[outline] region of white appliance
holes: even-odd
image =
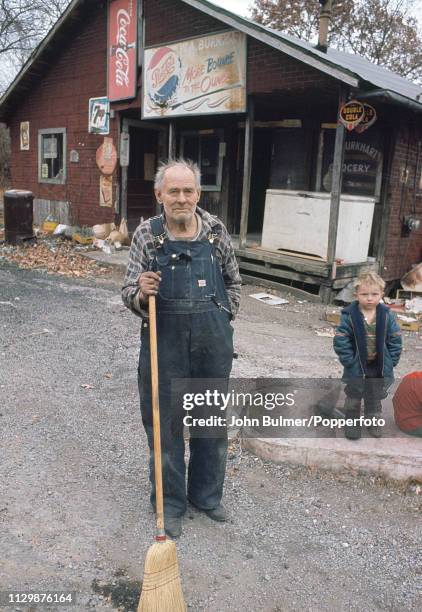
[[[272,250],[289,250],[317,256],[326,259],[327,252],[331,194],[327,193],[308,192],[270,189],[266,191],[266,198],[261,248]],[[373,198],[348,195],[341,195],[336,250],[336,258],[343,260],[347,263],[363,262],[367,260],[375,201]]]

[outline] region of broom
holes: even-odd
[[[149,295],[149,302],[151,374],[152,394],[153,425],[154,459],[156,494],[157,528],[156,541],[148,550],[145,561],[144,576],[141,595],[138,607],[138,612],[186,612],[186,607],[181,587],[175,542],[166,538],[164,527],[163,493],[161,451],[159,400],[157,343],[156,318],[156,305],[155,296]]]

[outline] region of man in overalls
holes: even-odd
[[[190,455],[186,490],[183,427],[183,410],[171,406],[171,381],[175,379],[228,379],[231,370],[233,354],[233,329],[230,323],[239,306],[241,281],[230,237],[222,222],[197,206],[200,196],[200,173],[197,165],[179,158],[160,166],[155,177],[155,193],[157,200],[163,207],[163,213],[140,224],[134,233],[122,295],[125,305],[142,318],[141,343],[138,376],[142,418],[150,449],[150,478],[152,486],[151,503],[155,507],[153,443],[149,338],[147,307],[149,295],[157,295],[157,326],[165,525],[167,534],[175,538],[181,534],[182,518],[187,506],[187,500],[215,521],[226,521],[226,512],[221,502],[227,455],[227,431],[217,437],[190,437]]]

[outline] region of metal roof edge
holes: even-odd
[[[355,97],[359,99],[367,100],[376,99],[382,102],[404,106],[415,112],[422,113],[422,101],[418,102],[413,100],[408,97],[387,89],[376,89],[368,92],[360,91]]]
[[[264,27],[259,24],[211,3],[206,0],[181,0],[185,3],[215,18],[225,22],[228,25],[235,28],[268,45],[290,56],[355,88],[359,87],[359,78],[350,70],[339,68],[334,62],[324,58],[318,58],[297,47],[292,43],[285,40],[281,40],[280,36],[275,33],[273,34]]]

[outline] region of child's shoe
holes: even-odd
[[[345,425],[344,432],[346,438],[352,440],[357,440],[361,438],[361,427],[358,423],[353,425]]]
[[[357,440],[361,438],[361,424],[359,419],[360,415],[360,410],[354,410],[346,409],[345,413],[346,423],[344,429],[344,433],[346,438],[352,440]],[[347,421],[351,421],[351,424],[347,423]]]
[[[376,425],[371,425],[367,427],[367,432],[368,430],[369,435],[375,438],[381,438],[382,436],[382,428],[378,424]]]

